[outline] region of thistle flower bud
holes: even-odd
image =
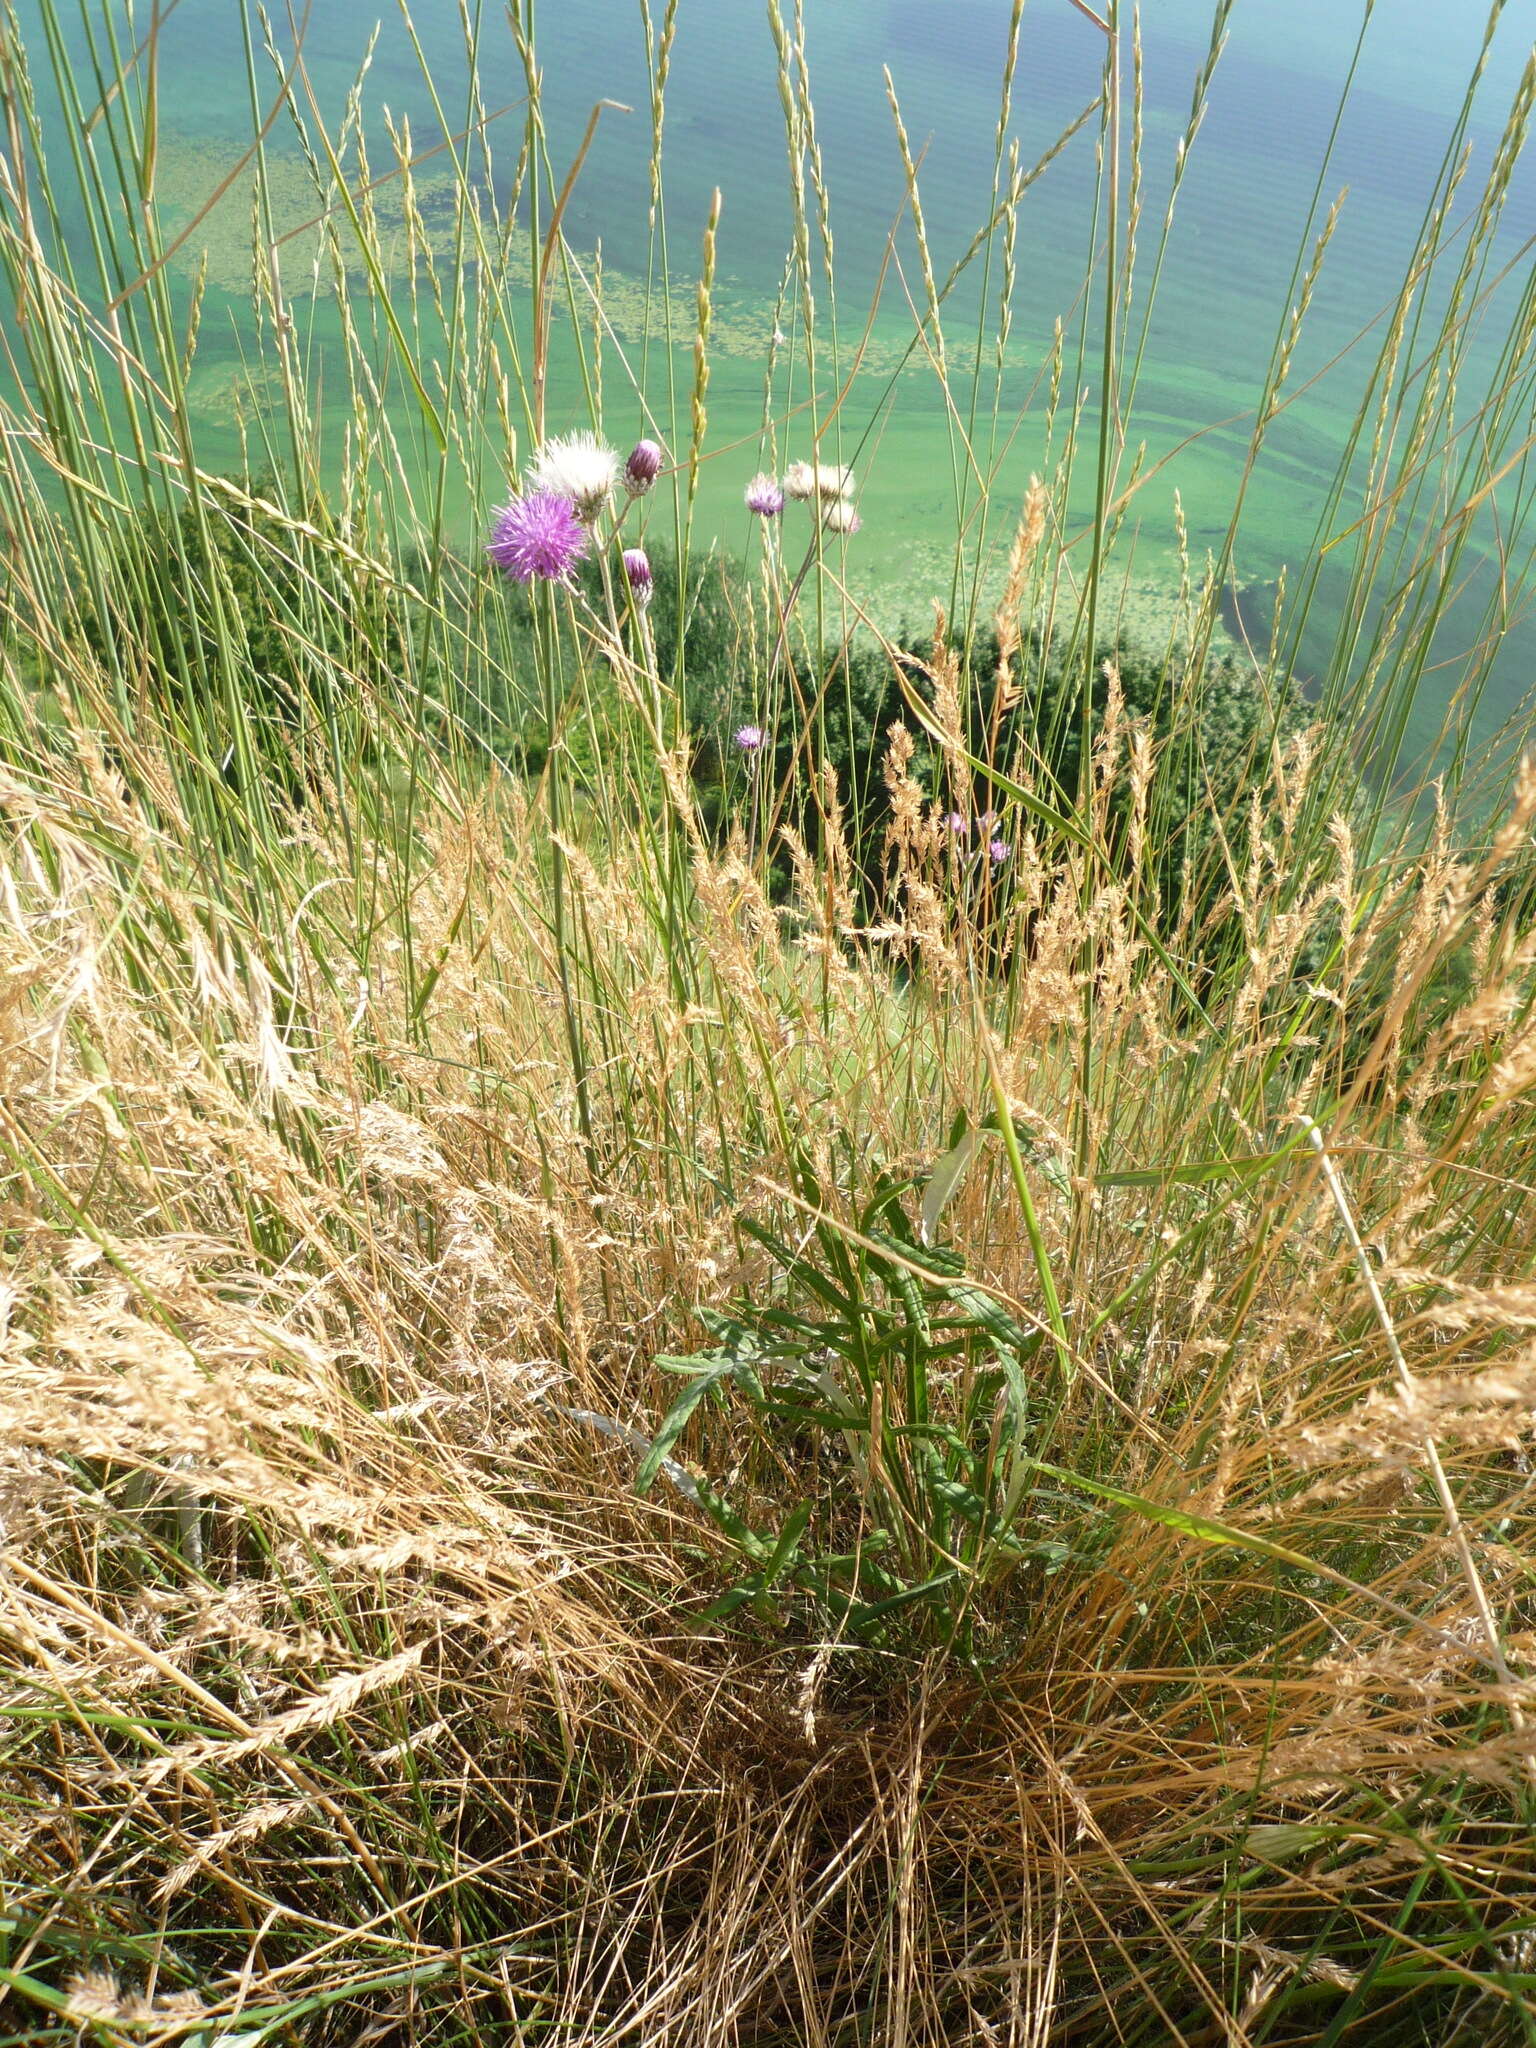
[[[624,465],[624,483],[626,491],[632,499],[647,494],[654,486],[664,465],[664,453],[658,442],[642,437],[631,451]]]
[[[648,606],[652,599],[654,579],[652,568],[647,555],[642,548],[632,548],[623,551],[622,562],[629,590],[636,605],[641,608]]]

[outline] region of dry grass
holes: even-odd
[[[211,915],[186,823],[140,794],[170,781],[152,734],[114,766],[52,727],[47,763],[8,771],[4,860],[9,1287],[4,1379],[11,1983],[117,2039],[300,2025],[306,2037],[679,2042],[1177,2040],[1309,2038],[1324,1994],[1385,2039],[1411,1996],[1481,2040],[1520,2025],[1529,1745],[1421,1464],[1432,1431],[1515,1672],[1529,1668],[1530,1235],[1520,1204],[1530,1116],[1520,1089],[1530,950],[1496,886],[1524,855],[1531,802],[1475,870],[1433,850],[1376,896],[1297,1033],[1295,957],[1316,917],[1266,910],[1284,859],[1284,809],[1255,830],[1237,892],[1256,943],[1220,1006],[1216,1052],[1135,932],[1125,890],[1079,850],[1033,848],[1015,912],[1031,935],[999,1000],[968,965],[988,949],[908,811],[905,953],[818,927],[819,905],[774,913],[742,859],[693,837],[691,985],[679,990],[624,844],[569,859],[594,1129],[577,1119],[538,812],[511,789],[421,805],[417,842],[363,849],[373,902],[409,905],[368,928],[367,987],[345,967],[355,876],[322,792],[293,816],[289,900],[262,908],[279,967],[233,894]],[[1063,1551],[976,1582],[974,1656],[839,1638],[804,1597],[728,1626],[699,1618],[734,1564],[720,1531],[675,1487],[637,1499],[634,1450],[593,1414],[648,1437],[672,1394],[656,1356],[699,1345],[693,1310],[776,1287],[743,1217],[799,1228],[797,1161],[818,1161],[828,1218],[851,1231],[877,1162],[922,1174],[956,1106],[983,1111],[995,1076],[1022,1135],[1071,1365],[1043,1396],[1035,1455],[1087,1488],[1037,1483],[1024,1520]],[[812,1486],[857,1521],[859,1484],[739,1409],[684,1442],[758,1522]],[[946,1217],[969,1272],[1031,1326],[1045,1315],[1040,1270],[1000,1159],[984,1155]],[[1337,1217],[1293,1119],[1323,1115],[1415,1377],[1403,1390]],[[1478,952],[1472,995],[1429,1031],[1406,998],[1465,933]],[[1305,905],[1373,886],[1342,830],[1326,841]],[[401,914],[438,977],[412,1016],[399,970]],[[1086,1116],[1097,1175],[1084,1183],[1067,1134]],[[1082,1095],[1085,981],[1097,1029]]]
[[[39,94],[7,28],[4,277],[21,321],[0,461],[0,1417],[0,2048],[48,2041],[797,2048],[1536,2041],[1532,1842],[1533,998],[1533,771],[1472,764],[1459,739],[1529,574],[1521,492],[1536,295],[1518,292],[1476,391],[1468,337],[1495,318],[1498,216],[1536,92],[1529,73],[1474,218],[1452,212],[1463,159],[1450,148],[1320,529],[1354,578],[1310,732],[1280,715],[1315,564],[1244,687],[1263,715],[1239,800],[1202,752],[1203,653],[1302,315],[1279,330],[1224,548],[1170,630],[1171,729],[1137,720],[1102,636],[1120,527],[1144,509],[1133,405],[1153,295],[1130,292],[1139,220],[1155,278],[1220,47],[1200,74],[1159,240],[1143,220],[1140,54],[1111,9],[1103,94],[1030,171],[1009,138],[1018,17],[1003,79],[989,218],[946,276],[891,84],[914,245],[912,362],[938,374],[951,427],[957,542],[927,663],[906,662],[911,715],[852,791],[818,757],[852,603],[817,524],[800,569],[765,545],[746,701],[792,729],[797,775],[710,820],[696,808],[684,672],[615,600],[611,534],[602,602],[548,589],[521,621],[465,552],[454,506],[489,507],[540,433],[551,358],[603,408],[586,335],[618,336],[563,238],[530,32],[512,9],[530,93],[502,220],[477,119],[394,296],[385,164],[412,212],[410,142],[368,158],[360,101],[325,135],[294,49],[271,49],[271,114],[297,126],[330,266],[347,470],[330,498],[301,315],[262,144],[254,135],[253,485],[200,461],[187,404],[197,339],[154,202],[160,11],[97,109],[54,37]],[[801,12],[772,8],[795,227],[756,460],[866,458],[852,418]],[[1004,567],[986,546],[1019,416],[1004,377],[1021,201],[1086,124],[1105,168],[1075,313],[1042,370],[1047,461]],[[604,372],[676,460],[672,544],[685,565],[720,323],[706,249],[695,337],[675,333],[658,153],[677,8],[648,28],[654,277]],[[1405,788],[1401,754],[1422,677],[1456,639],[1445,787]],[[1054,785],[1060,733],[1004,738],[1054,658],[1082,678],[1079,786]],[[648,1489],[644,1466],[694,1355],[734,1355]],[[1007,800],[1008,861],[962,856],[946,815]],[[552,742],[534,774],[492,759],[486,698]],[[1003,584],[988,703],[966,702],[979,589]],[[1448,607],[1487,528],[1499,567],[1481,624]],[[878,785],[892,826],[869,878],[844,827]],[[955,296],[997,260],[1002,304],[947,341]],[[99,152],[67,163],[31,110],[54,100]],[[1303,312],[1331,226],[1312,222],[1295,270]]]

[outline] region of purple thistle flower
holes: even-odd
[[[951,812],[945,819],[945,824],[950,832],[958,837],[968,836],[970,828],[969,822],[964,815],[958,812]]]
[[[650,491],[658,479],[664,464],[664,451],[658,443],[648,438],[641,438],[633,448],[624,466],[624,482],[626,491],[631,498],[643,496]]]
[[[764,729],[756,725],[745,725],[736,731],[733,737],[735,745],[745,753],[754,754],[763,747],[766,737]]]
[[[486,552],[492,564],[513,580],[525,584],[535,579],[562,581],[586,552],[589,536],[569,499],[550,491],[534,491],[507,504],[495,513]]]
[[[990,841],[988,849],[989,857],[994,866],[1000,865],[1010,858],[1012,850],[1010,844],[1001,838],[995,838]]]
[[[758,516],[766,518],[776,517],[782,512],[785,500],[784,493],[774,478],[765,473],[759,473],[749,482],[745,491],[745,502],[749,510]]]
[[[647,555],[643,549],[637,547],[622,551],[622,563],[629,589],[637,606],[643,608],[651,602],[653,591],[653,571]]]

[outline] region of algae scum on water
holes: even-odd
[[[367,215],[382,277],[398,291],[460,262],[489,261],[515,292],[531,292],[532,264],[526,231],[498,210],[495,195],[481,189],[479,249],[461,247],[457,181],[451,171],[424,166],[403,172],[358,164],[344,167],[348,198],[342,198],[336,178],[298,155],[272,152],[265,157],[263,192],[248,148],[169,130],[161,136],[156,168],[156,201],[175,272],[243,303],[269,295],[275,270],[286,298],[336,295],[338,270],[355,286],[373,282],[374,267],[347,226],[348,203]],[[555,318],[575,317],[629,347],[670,333],[679,348],[689,348],[697,318],[699,278],[674,261],[670,278],[651,280],[616,266],[598,249],[563,249],[571,296],[555,295]],[[761,364],[788,341],[772,302],[726,274],[713,283],[709,341],[712,354]],[[886,376],[923,365],[911,341],[888,333],[864,333],[848,351],[864,375]]]

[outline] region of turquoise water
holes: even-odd
[[[1176,485],[1197,560],[1226,530],[1258,385],[1287,307],[1293,266],[1360,28],[1360,10],[1336,0],[1236,0],[1205,123],[1191,152],[1129,431],[1155,461],[1181,450],[1137,500],[1140,557],[1153,584],[1167,578]],[[942,277],[989,207],[1000,77],[1013,0],[804,0],[806,48],[836,245],[837,326],[845,345],[862,331],[904,189],[882,70],[888,65],[920,168],[927,236]],[[665,127],[666,221],[673,267],[691,277],[714,190],[723,196],[717,258],[721,340],[712,369],[709,448],[700,520],[732,547],[748,542],[739,484],[756,465],[765,355],[792,230],[775,54],[763,0],[681,0]],[[1376,0],[1323,187],[1323,206],[1347,193],[1290,380],[1298,388],[1380,312],[1395,293],[1484,33],[1481,0]],[[640,0],[537,0],[533,15],[552,162],[568,163],[595,100],[616,99],[635,111],[606,114],[565,221],[569,240],[633,281],[648,260],[649,91]],[[893,603],[946,595],[955,506],[949,427],[935,380],[920,369],[856,379],[840,416],[844,448],[859,447],[865,524],[849,574]],[[1040,374],[1058,314],[1071,322],[1089,243],[1097,164],[1091,123],[1030,192],[1021,215],[1013,325],[996,444],[999,546],[1032,470],[1045,462]],[[1372,352],[1368,344],[1297,401],[1274,431],[1246,503],[1236,573],[1257,586],[1305,560]],[[164,30],[161,85],[168,189],[196,190],[249,136],[250,104],[233,0],[182,0]],[[1024,10],[1010,131],[1031,162],[1099,90],[1104,39],[1067,0],[1033,0]],[[1144,10],[1144,273],[1211,26],[1211,0],[1148,0]],[[248,348],[249,318],[233,260],[215,266],[198,359],[209,446],[237,454],[230,398]],[[396,11],[381,20],[363,94],[383,164],[383,111],[408,116],[418,150],[442,137],[410,39]],[[337,117],[379,14],[378,0],[316,0],[306,45],[309,73],[325,112]],[[1472,130],[1471,190],[1487,167],[1536,28],[1536,0],[1510,0],[1494,40]],[[453,126],[465,104],[458,6],[427,0],[414,24]],[[922,291],[914,239],[905,221],[893,243],[906,286],[889,272],[873,331],[888,360],[912,333],[904,291]],[[518,101],[524,80],[502,9],[484,8],[481,65],[486,106]],[[1504,711],[1536,668],[1536,638],[1517,620],[1502,665],[1494,712]],[[1508,212],[1505,250],[1522,271],[1521,237],[1536,230],[1536,181],[1522,167]],[[640,407],[610,363],[605,384],[609,429],[617,440],[640,427]],[[551,426],[576,420],[580,394],[568,369],[552,387]],[[1338,581],[1331,570],[1302,660],[1320,658]],[[515,160],[522,115],[514,110],[491,131],[503,166]],[[313,317],[318,378],[331,314],[323,301]],[[781,456],[804,452],[795,424],[780,443]]]

